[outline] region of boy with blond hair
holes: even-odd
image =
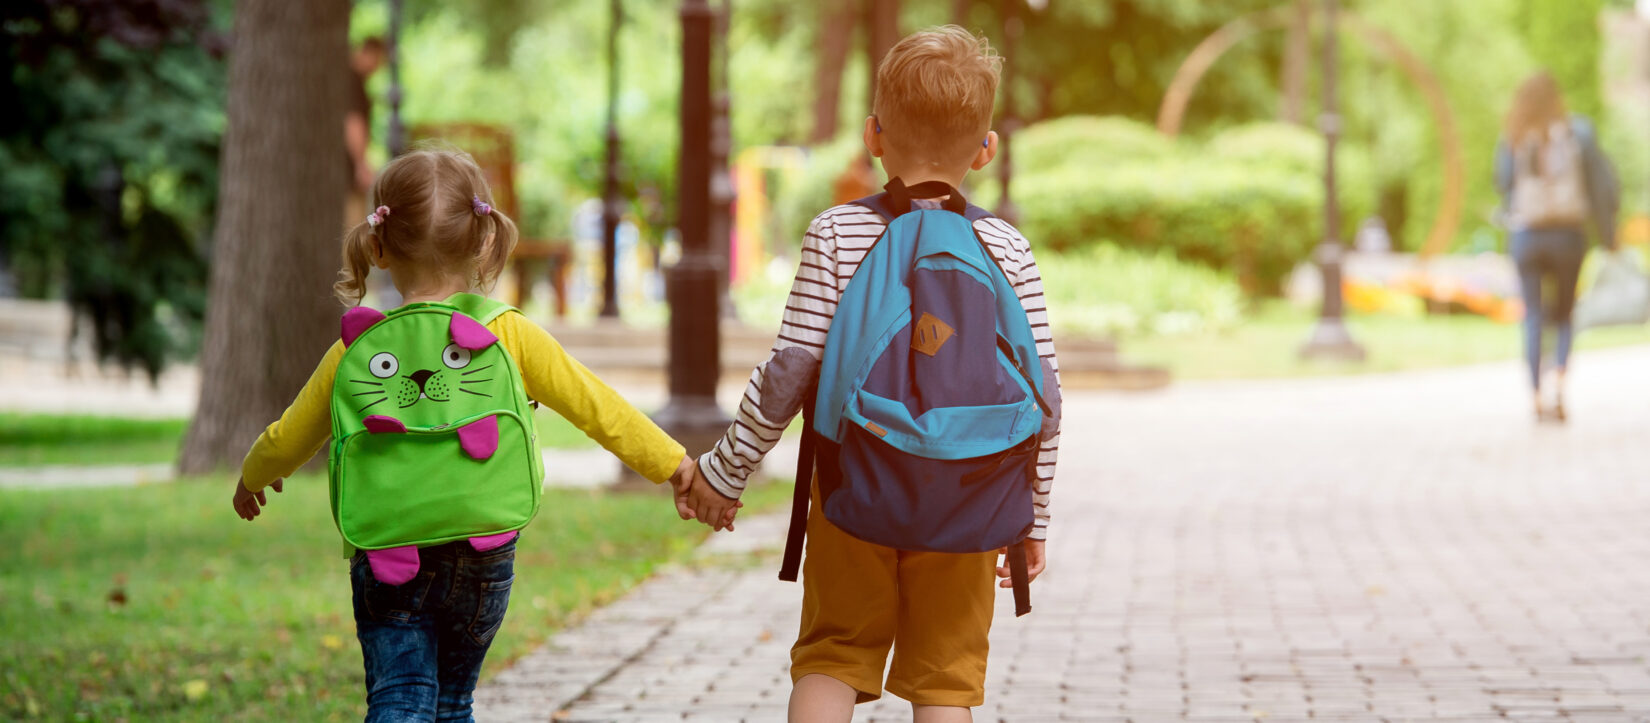
[[[894,658],[886,679],[886,690],[911,702],[916,721],[971,720],[970,708],[982,705],[995,577],[1010,578],[1009,566],[997,566],[997,551],[954,553],[909,550],[876,544],[841,530],[820,509],[827,462],[822,454],[807,518],[801,630],[792,651],[790,721],[850,721],[854,705],[880,698],[890,647]],[[968,171],[984,168],[997,153],[997,135],[989,129],[1001,62],[985,40],[953,25],[907,36],[889,51],[878,68],[874,114],[865,120],[864,143],[891,179],[888,187],[910,210],[965,207],[958,189]],[[805,235],[802,257],[772,357],[753,372],[735,421],[715,447],[700,458],[701,478],[685,493],[700,522],[723,521],[757,466],[819,383],[827,339],[851,279],[890,224],[888,216],[862,203],[835,206],[816,216]],[[1004,278],[999,281],[1017,297],[1029,325],[1024,344],[1031,368],[1041,366],[1041,380],[1024,379],[1042,410],[1041,429],[1032,414],[1022,456],[1032,489],[1018,537],[1024,538],[1026,582],[1043,570],[1049,499],[1058,443],[1058,383],[1040,276],[1027,241],[1008,223],[968,206],[967,223]],[[910,345],[932,358],[954,331],[947,327],[939,338]]]

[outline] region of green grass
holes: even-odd
[[[0,413],[0,467],[20,467],[45,465],[138,464],[169,463],[174,461],[188,424],[186,419],[147,419],[14,413]],[[542,408],[536,415],[543,449],[592,449],[598,446],[563,417]]]
[[[1370,355],[1363,364],[1351,364],[1305,361],[1299,357],[1299,348],[1306,342],[1315,322],[1315,311],[1273,301],[1252,312],[1239,327],[1226,332],[1168,336],[1136,336],[1120,338],[1120,352],[1129,363],[1166,366],[1177,380],[1299,377],[1399,371],[1501,361],[1518,358],[1521,353],[1521,327],[1516,324],[1499,324],[1479,316],[1461,315],[1406,318],[1391,316],[1351,316],[1346,323],[1353,337]],[[1581,350],[1650,343],[1650,326],[1599,328],[1578,333],[1576,347]]]
[[[180,419],[137,419],[85,416],[65,416],[11,413],[0,413],[0,466],[20,466],[62,464],[119,463],[133,464],[170,462],[174,459],[188,422]]]
[[[359,720],[364,710],[360,653],[354,638],[346,563],[326,505],[324,477],[293,478],[257,522],[242,522],[230,511],[230,479],[117,489],[0,493],[0,628],[0,719],[39,717],[55,720]],[[490,653],[484,676],[496,673],[568,621],[618,596],[667,561],[681,560],[707,533],[702,526],[677,520],[666,494],[623,495],[589,491],[548,490],[539,516],[522,536],[509,616]],[[789,485],[770,485],[747,494],[747,514],[789,498]]]
[[[598,444],[592,440],[565,418],[546,408],[540,408],[536,414],[540,443],[542,449],[564,449],[569,450],[598,448]]]

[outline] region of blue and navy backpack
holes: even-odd
[[[790,530],[780,578],[795,581],[809,506],[809,479],[816,469],[823,513],[834,525],[862,540],[902,550],[971,553],[1008,548],[1018,616],[1030,611],[1023,542],[1034,526],[1033,496],[1040,431],[1047,408],[1036,341],[1013,285],[974,230],[973,222],[990,216],[946,184],[932,181],[909,189],[896,177],[877,195],[854,202],[880,214],[889,223],[842,293],[826,340],[818,387],[804,407],[805,423]],[[912,199],[948,195],[941,209],[912,209]]]

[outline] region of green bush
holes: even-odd
[[[1159,133],[1153,126],[1120,117],[1068,116],[1028,126],[1011,137],[1013,159],[1016,169],[1044,169],[1072,165],[1101,168],[1127,163],[1157,160],[1173,156],[1176,152],[1175,142]]]
[[[1325,148],[1323,137],[1317,132],[1301,126],[1277,122],[1258,122],[1233,127],[1216,134],[1208,140],[1205,146],[1209,154],[1220,159],[1315,176],[1322,174]],[[1365,148],[1343,141],[1337,144],[1337,182],[1342,198],[1342,204],[1368,204],[1374,195],[1373,167]]]
[[[1075,168],[1020,177],[1015,186],[1022,228],[1035,245],[1062,250],[1082,247],[1106,238],[1136,249],[1169,251],[1181,259],[1235,272],[1249,293],[1274,294],[1295,264],[1306,257],[1318,238],[1321,190],[1312,179],[1297,174],[1248,168],[1238,165],[1179,160],[1121,167],[1102,173]]]
[[[1169,251],[1181,259],[1235,272],[1246,291],[1258,295],[1276,294],[1294,266],[1307,258],[1322,236],[1322,138],[1310,130],[1278,123],[1257,123],[1229,129],[1204,142],[1169,141],[1147,126],[1126,120],[1085,117],[1059,119],[1025,129],[1016,143],[1014,195],[1024,231],[1036,244],[1057,249],[1076,249],[1105,238],[1131,248]],[[1348,235],[1374,207],[1373,175],[1367,154],[1354,146],[1337,152],[1343,235]],[[995,185],[982,182],[980,199],[994,200]]]
[[[1257,122],[1230,128],[1210,138],[1205,147],[1210,157],[1238,163],[1264,171],[1283,171],[1310,178],[1321,187],[1325,149],[1323,137],[1317,132],[1300,126],[1277,122]],[[1353,231],[1366,219],[1375,213],[1378,195],[1374,165],[1365,147],[1343,141],[1337,144],[1336,163],[1337,196],[1341,219],[1340,226],[1343,240],[1350,242]]]
[[[1070,333],[1108,335],[1172,335],[1229,330],[1241,320],[1244,304],[1243,294],[1231,275],[1175,259],[1170,252],[1139,253],[1105,242],[1067,253],[1045,253],[1038,259],[1051,319],[1057,334]]]

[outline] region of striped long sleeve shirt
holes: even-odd
[[[815,217],[805,235],[800,262],[771,358],[753,371],[733,423],[716,445],[699,459],[700,468],[709,485],[728,498],[737,498],[745,489],[748,479],[801,408],[803,395],[817,378],[826,340],[838,302],[859,265],[888,224],[875,211],[856,205],[837,205]],[[1046,539],[1050,497],[1058,450],[1058,366],[1047,316],[1042,282],[1028,241],[1012,226],[999,218],[987,218],[974,222],[975,230],[1013,285],[1028,316],[1044,366],[1045,377],[1051,379],[1056,407],[1052,429],[1044,427],[1038,459],[1033,539]],[[919,207],[938,208],[938,203],[918,200]]]

